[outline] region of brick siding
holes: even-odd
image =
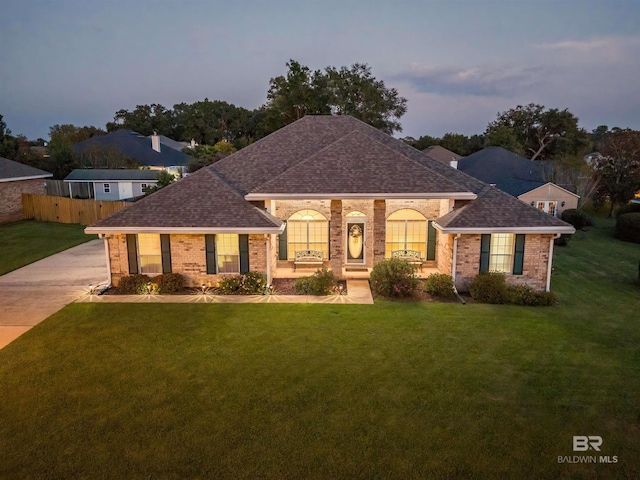
[[[19,220],[23,219],[22,198],[22,193],[45,195],[44,178],[27,180],[0,182],[0,223],[2,223]]]

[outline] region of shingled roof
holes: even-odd
[[[439,145],[434,145],[426,148],[422,151],[429,156],[439,161],[448,165],[450,161],[455,161],[459,160],[464,157],[460,155]]]
[[[147,166],[169,167],[172,166],[185,166],[191,157],[170,147],[160,148],[160,152],[153,151],[151,138],[142,136],[137,133],[130,130],[120,129],[105,135],[92,137],[72,145],[75,152],[81,153],[95,145],[115,148],[119,151],[126,157],[136,160],[140,165]]]
[[[435,226],[445,233],[496,233],[501,231],[508,232],[567,233],[575,233],[575,228],[563,221],[528,205],[516,199],[495,187],[487,185],[479,194],[477,199],[460,208],[454,210],[435,221]]]
[[[97,233],[114,232],[159,233],[169,231],[173,233],[209,233],[240,232],[245,229],[253,233],[278,233],[282,230],[283,222],[261,209],[244,200],[241,196],[222,181],[214,172],[207,168],[203,168],[190,176],[166,187],[86,229],[86,233]]]
[[[472,200],[469,204],[437,220],[441,229],[516,228],[542,231],[565,232],[570,225],[537,210],[463,172],[435,159],[355,118],[347,116],[307,116],[174,184],[159,191],[86,230],[90,233],[113,231],[159,232],[163,231],[199,233],[228,230],[274,233],[283,227],[281,221],[251,204],[248,200],[283,198],[346,198],[357,196],[364,198],[447,198]]]
[[[124,169],[75,169],[70,172],[64,180],[77,182],[96,181],[153,181],[157,179],[158,171],[154,170]]]
[[[35,168],[25,164],[1,157],[0,158],[0,182],[4,182],[52,177],[54,175],[41,169]]]
[[[495,185],[501,190],[515,197],[546,184],[543,177],[542,166],[540,162],[532,161],[520,155],[498,146],[486,147],[486,148],[459,160],[458,169],[484,182]]]

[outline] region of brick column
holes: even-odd
[[[331,212],[330,239],[330,244],[331,256],[330,263],[331,269],[337,277],[342,277],[343,252],[343,245],[344,241],[343,236],[343,231],[342,204],[342,200],[331,200],[330,208]]]
[[[373,227],[373,233],[374,265],[384,260],[386,247],[385,245],[386,237],[386,200],[374,200]]]

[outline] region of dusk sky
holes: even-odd
[[[499,111],[533,102],[570,111],[579,117],[581,126],[590,130],[601,124],[640,129],[640,2],[634,1],[383,1],[188,1],[3,0],[0,9],[0,112],[12,133],[47,139],[50,125],[67,123],[104,127],[118,109],[134,109],[137,104],[159,103],[170,109],[175,103],[220,99],[252,110],[265,102],[270,78],[286,73],[286,62],[293,58],[312,69],[368,62],[374,75],[408,99],[408,113],[400,120],[404,131],[397,136],[441,135],[447,132],[470,134],[482,133]]]

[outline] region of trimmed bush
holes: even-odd
[[[627,204],[622,206],[618,209],[616,213],[616,217],[619,217],[621,215],[629,213],[639,213],[640,211],[640,204],[634,203],[629,203]]]
[[[561,219],[566,222],[571,224],[577,230],[581,230],[588,226],[592,226],[593,224],[591,220],[588,216],[583,210],[575,209],[567,209],[562,212]]]
[[[147,293],[147,286],[151,280],[147,275],[133,274],[135,275],[126,276],[120,279],[117,287],[119,293],[124,294],[140,294]]]
[[[324,268],[318,270],[311,276],[297,278],[294,284],[294,289],[298,294],[307,295],[329,295],[337,284],[337,280],[333,272]]]
[[[432,274],[426,279],[424,288],[427,293],[436,297],[443,298],[450,298],[455,295],[453,287],[453,280],[451,275],[439,273]]]
[[[227,294],[244,295],[263,294],[267,285],[266,275],[258,272],[248,272],[248,273],[227,277],[226,277],[219,281],[218,287],[223,293]]]
[[[472,281],[470,285],[470,293],[472,298],[477,301],[482,303],[499,304],[505,303],[507,296],[507,287],[505,273],[493,272],[481,272]]]
[[[554,239],[554,245],[557,246],[566,246],[571,238],[571,235],[567,234],[560,234],[562,235],[558,238]]]
[[[530,287],[525,285],[517,285],[515,286],[507,285],[507,303],[525,306],[553,306],[556,302],[556,298],[554,294],[550,292],[537,292]]]
[[[640,212],[633,212],[619,215],[616,223],[615,232],[615,237],[622,240],[636,243],[640,243]]]
[[[418,286],[419,281],[415,273],[415,267],[405,260],[396,258],[392,258],[378,263],[373,269],[370,276],[370,283],[373,291],[380,295],[387,297],[406,297],[413,296]]]
[[[157,291],[159,294],[174,293],[182,291],[186,285],[186,280],[184,276],[180,274],[176,273],[166,273],[152,278],[151,282],[156,286]]]

